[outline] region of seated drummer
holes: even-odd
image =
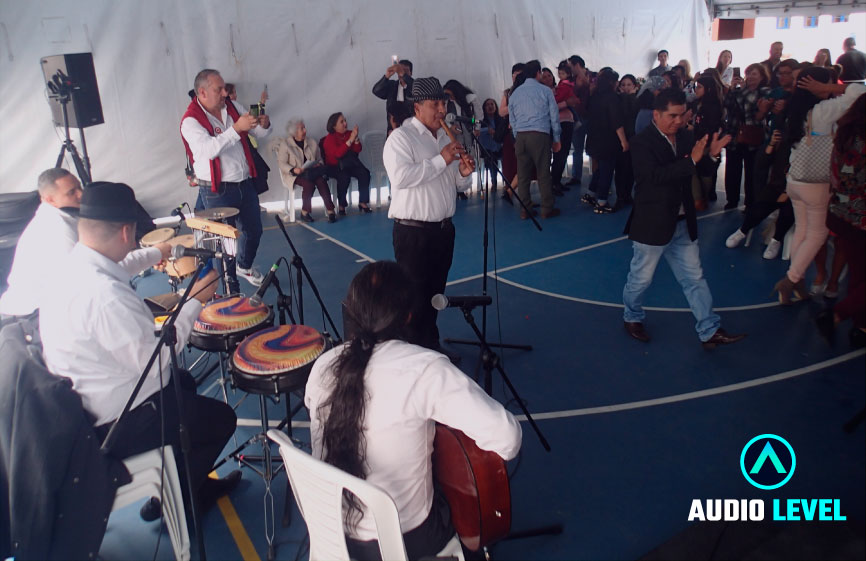
[[[507,460],[516,456],[521,444],[521,429],[514,417],[450,362],[444,354],[404,342],[413,299],[408,278],[395,262],[382,261],[366,265],[351,282],[345,304],[345,312],[357,330],[345,344],[323,354],[315,363],[306,386],[305,402],[310,411],[313,455],[388,492],[396,505],[409,559],[436,555],[454,535],[447,503],[434,490],[431,467],[435,421],[463,431],[483,450],[493,451]],[[349,556],[358,560],[379,558],[374,519],[356,502],[347,510]]]
[[[93,183],[82,194],[78,227],[78,242],[57,270],[63,272],[60,283],[42,300],[40,326],[46,364],[50,372],[71,379],[75,390],[81,395],[84,408],[95,417],[96,432],[103,440],[121,412],[157,343],[152,313],[129,285],[130,273],[118,265],[135,246],[136,204],[134,193],[128,185],[116,183]],[[168,349],[164,350],[151,369],[128,415],[120,426],[111,454],[121,459],[161,446],[160,409],[164,414],[166,444],[172,445],[176,453],[180,452],[177,403],[171,384],[178,383],[182,386],[182,407],[191,443],[190,463],[192,483],[203,509],[213,505],[218,497],[230,491],[241,478],[239,470],[222,480],[207,479],[213,464],[235,430],[236,417],[231,407],[219,401],[197,395],[192,377],[184,371],[176,380],[171,375]],[[176,323],[178,352],[186,343],[201,308],[214,294],[217,276],[213,272],[194,283],[192,298],[181,310]],[[151,261],[144,266],[156,264],[162,258],[159,249],[151,248],[139,252]],[[159,509],[152,506],[150,510],[142,509],[142,518],[155,520],[159,515]],[[178,469],[183,479],[184,469]]]
[[[78,240],[78,211],[82,195],[82,188],[78,179],[64,168],[50,168],[40,174],[37,185],[41,202],[34,216],[20,236],[8,280],[8,288],[0,299],[0,315],[3,319],[33,316],[38,309],[43,296],[49,292],[49,284],[58,277],[57,264],[64,260]],[[149,266],[157,254],[152,251],[148,254],[143,251],[133,251],[119,264],[131,274],[137,274]],[[170,245],[162,243],[155,246],[160,252],[160,261],[170,256]]]

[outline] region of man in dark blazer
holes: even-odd
[[[653,124],[631,139],[630,147],[636,183],[633,208],[625,229],[633,244],[634,254],[623,293],[625,330],[635,339],[647,343],[650,339],[643,325],[645,314],[642,306],[643,296],[651,283],[659,260],[664,255],[681,286],[697,321],[696,330],[706,350],[741,340],[746,335],[729,335],[720,326],[720,317],[712,311],[712,296],[702,271],[697,240],[696,212],[691,190],[691,182],[696,163],[706,156],[718,160],[721,149],[731,140],[729,134],[720,139],[715,132],[709,146],[709,154],[704,153],[708,143],[707,135],[696,141],[685,127],[686,99],[682,90],[666,89],[657,94],[654,104]]]
[[[408,99],[411,92],[413,81],[412,75],[413,69],[413,65],[411,61],[404,59],[387,68],[385,73],[381,79],[375,83],[372,89],[372,93],[379,98],[386,101],[386,116],[391,113],[390,108],[393,103],[403,103],[411,108],[411,103]],[[390,119],[387,119],[388,123],[387,131],[391,131],[391,126]],[[393,80],[389,79],[395,74],[397,74],[398,80]],[[410,110],[410,115],[414,112]]]

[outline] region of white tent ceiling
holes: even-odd
[[[724,0],[715,1],[708,0],[708,5],[713,18],[736,19],[743,19],[767,16],[773,16],[778,17],[793,16],[846,15],[855,12],[865,11],[866,5],[862,0]]]
[[[194,75],[203,67],[219,68],[226,80],[237,83],[242,104],[254,102],[267,82],[271,99],[267,106],[276,134],[283,134],[286,121],[295,115],[304,117],[311,135],[321,138],[328,114],[340,110],[363,131],[384,128],[384,103],[369,92],[395,53],[414,61],[416,77],[434,75],[444,81],[454,77],[476,91],[479,98],[498,97],[509,82],[511,63],[537,58],[551,68],[568,55],[581,54],[592,69],[608,64],[622,73],[644,75],[654,63],[656,50],[667,47],[673,59],[688,58],[694,67],[706,63],[710,22],[705,0],[443,0],[433,3],[398,0],[207,0],[120,2],[113,0],[0,0],[0,177],[0,192],[32,190],[39,172],[53,165],[62,143],[52,124],[39,59],[48,55],[92,51],[106,124],[85,129],[94,179],[127,182],[148,210],[158,214],[196,197],[183,176],[185,161],[178,130]],[[282,199],[279,175],[272,172],[266,200]],[[261,151],[275,172],[272,154]]]

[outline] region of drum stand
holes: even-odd
[[[112,445],[117,435],[117,429],[128,413],[152,367],[161,353],[163,345],[167,346],[169,351],[171,368],[170,369],[179,418],[179,438],[186,478],[187,494],[190,503],[193,528],[196,535],[200,560],[206,560],[206,556],[203,529],[200,522],[200,515],[198,501],[195,491],[192,487],[192,481],[189,461],[190,453],[190,442],[182,400],[180,383],[175,375],[180,371],[179,361],[176,351],[177,335],[175,325],[176,320],[185,302],[189,300],[194,283],[190,282],[179,303],[163,326],[158,342],[121,413],[112,425],[100,449],[105,453],[110,453]],[[199,262],[194,278],[198,278],[203,268],[203,264]]]
[[[269,399],[276,404],[281,398],[280,392],[275,392],[275,397],[260,393],[259,398],[261,421],[261,432],[251,437],[215,464],[214,469],[219,467],[230,459],[238,461],[239,466],[247,466],[258,474],[265,483],[264,505],[265,535],[268,546],[267,560],[272,561],[275,557],[275,549],[273,543],[276,522],[271,485],[273,478],[283,470],[284,466],[279,455],[274,458],[270,448],[270,442],[267,438],[267,432],[270,428],[267,407]],[[292,308],[291,296],[284,294],[276,277],[271,281],[278,293],[277,306],[280,325],[286,325],[287,315],[292,325],[296,323]],[[303,399],[292,408],[291,403],[291,393],[284,393],[286,415],[277,426],[275,430],[285,430],[290,439],[293,438],[291,420],[304,407]],[[291,521],[291,490],[287,487],[281,526],[288,527]],[[262,444],[262,455],[247,455],[240,452],[257,441]],[[223,356],[220,352],[220,369],[224,367]],[[274,461],[281,464],[275,471],[273,467]],[[253,464],[259,464],[261,468]]]

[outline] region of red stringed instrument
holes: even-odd
[[[437,423],[432,460],[434,479],[441,488],[449,504],[453,525],[463,544],[472,551],[476,551],[507,536],[511,525],[511,500],[508,476],[504,460],[496,452],[483,451],[462,431]]]

